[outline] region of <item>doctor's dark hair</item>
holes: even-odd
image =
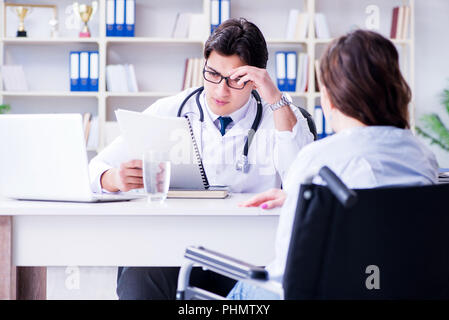
[[[260,68],[266,68],[268,57],[268,52],[266,42],[262,33],[256,25],[243,18],[238,19],[229,19],[224,22],[213,32],[205,43],[204,56],[207,61],[212,51],[215,51],[220,54],[226,56],[230,56],[236,54],[246,64]]]
[[[356,30],[335,40],[329,44],[320,61],[321,82],[327,91],[331,103],[344,114],[360,121],[366,125],[373,125],[392,126],[404,129],[409,128],[408,113],[408,106],[411,99],[411,91],[401,73],[399,66],[398,53],[393,43],[376,32],[361,30]]]

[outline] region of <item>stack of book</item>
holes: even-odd
[[[21,65],[5,65],[1,67],[1,73],[3,81],[4,89],[6,91],[28,91],[28,87],[25,76],[23,68]]]
[[[83,124],[84,134],[86,145],[88,149],[96,149],[98,146],[98,116],[94,116],[89,112],[87,112],[82,115],[83,117]]]
[[[407,39],[408,37],[409,23],[410,25],[411,10],[410,6],[401,6],[393,8],[390,36],[391,39]]]
[[[296,90],[298,92],[305,93],[308,89],[309,67],[309,60],[308,55],[304,53],[300,53],[299,55],[298,62],[298,71],[297,80],[298,78]]]
[[[106,5],[106,36],[111,37],[134,37],[135,33],[135,0],[107,0]]]
[[[209,35],[207,25],[207,19],[206,15],[202,14],[186,13],[179,13],[177,14],[172,34],[172,38],[185,38],[199,40],[207,39]]]
[[[307,13],[303,13],[296,9],[291,9],[289,12],[289,16],[287,21],[286,36],[286,40],[294,40],[301,41],[306,39],[308,35],[309,25],[309,16]],[[315,32],[316,38],[321,39],[327,39],[331,38],[329,29],[326,17],[323,13],[315,13],[314,18]]]
[[[327,39],[331,38],[329,29],[326,17],[323,13],[315,13],[315,29],[316,37],[319,39]]]
[[[290,9],[289,16],[287,24],[286,35],[286,40],[295,40],[299,41],[304,40],[307,36],[308,29],[309,23],[309,15],[306,13],[302,13],[296,9]]]
[[[182,87],[182,90],[193,87],[198,87],[203,86],[204,82],[203,75],[203,70],[205,62],[205,58],[190,58],[186,59],[186,63]]]
[[[99,65],[99,56],[98,51],[70,51],[70,91],[98,91]]]
[[[138,92],[138,88],[134,66],[131,64],[126,64],[124,65],[121,64],[117,65],[106,65],[106,84],[108,92],[119,92],[123,93],[132,92]]]

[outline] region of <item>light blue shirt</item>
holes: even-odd
[[[438,165],[434,155],[408,130],[385,126],[370,126],[346,129],[334,135],[306,146],[299,152],[288,173],[284,186],[287,197],[281,212],[276,238],[275,251],[276,251],[275,260],[267,267],[271,280],[282,281],[293,224],[299,191],[299,186],[306,176],[322,167],[327,166],[336,173],[349,188],[372,188],[382,186],[417,185],[436,184],[438,177]],[[318,176],[313,182],[319,184],[324,184]]]

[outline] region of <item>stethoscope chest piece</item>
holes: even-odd
[[[241,155],[241,159],[236,162],[236,169],[237,171],[241,171],[243,173],[248,173],[250,165],[249,165],[247,156],[243,155]]]

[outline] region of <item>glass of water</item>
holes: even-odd
[[[152,150],[147,150],[143,156],[143,179],[145,192],[147,193],[149,202],[159,201],[159,202],[163,203],[167,196],[170,184],[171,164],[168,158],[168,153]]]

